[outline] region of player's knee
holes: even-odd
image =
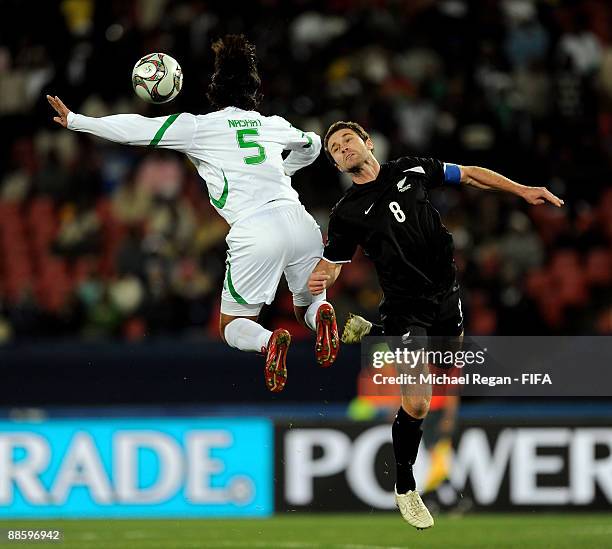
[[[430,398],[428,397],[419,397],[417,398],[414,397],[406,399],[406,398],[402,400],[402,406],[406,412],[411,416],[417,419],[421,419],[425,418],[429,410]]]

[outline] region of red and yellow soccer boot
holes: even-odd
[[[332,365],[336,358],[339,350],[339,339],[335,312],[332,306],[328,303],[323,303],[318,309],[316,315],[316,332],[315,355],[317,363],[322,367],[328,367]]]
[[[278,392],[282,391],[286,383],[287,379],[286,356],[291,340],[291,334],[286,330],[281,328],[275,330],[270,338],[266,349],[262,349],[266,356],[264,375],[267,389],[272,392]]]

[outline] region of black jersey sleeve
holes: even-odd
[[[424,175],[423,182],[424,186],[429,189],[436,188],[444,184],[459,184],[461,175],[460,169],[457,165],[443,162],[433,158],[404,157],[398,160],[400,161],[403,173],[412,172]]]
[[[444,163],[439,160],[432,158],[412,158],[413,162],[416,167],[422,168],[426,177],[424,183],[427,188],[431,189],[439,187],[445,183],[445,178]]]
[[[329,223],[328,230],[328,237],[323,254],[323,258],[333,263],[346,263],[351,261],[358,245],[355,229],[332,212]]]

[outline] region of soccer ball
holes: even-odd
[[[158,104],[165,103],[175,98],[182,88],[182,69],[176,60],[167,54],[161,53],[151,53],[143,57],[137,61],[132,72],[132,82],[134,90],[137,96],[146,102]]]

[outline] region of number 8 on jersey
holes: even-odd
[[[398,202],[394,201],[390,203],[389,202],[389,207],[390,211],[394,214],[395,217],[398,222],[403,223],[406,219],[406,217]]]

